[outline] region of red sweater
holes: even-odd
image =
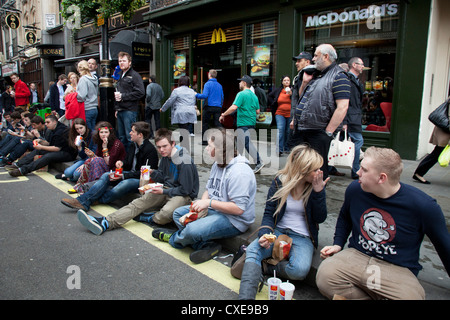
[[[28,87],[23,81],[19,79],[15,84],[14,86],[15,92],[15,103],[16,107],[20,106],[24,106],[29,104],[29,98],[31,94],[31,93]]]

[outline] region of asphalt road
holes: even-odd
[[[236,300],[238,295],[239,281],[230,276],[229,267],[230,257],[227,252],[223,252],[215,259],[202,264],[194,265],[189,260],[190,249],[178,250],[165,243],[152,238],[150,226],[132,221],[121,228],[96,236],[87,231],[78,221],[75,211],[60,204],[60,199],[69,195],[65,192],[71,185],[63,181],[55,179],[52,173],[39,173],[17,178],[11,178],[3,167],[0,171],[0,299],[5,300],[21,299],[32,300],[119,300],[123,299],[178,300],[190,301],[199,300]],[[300,300],[324,300],[317,289],[298,282],[294,298]],[[108,205],[97,205],[89,213],[97,216],[106,215],[116,209]],[[257,299],[267,299],[267,285],[257,297]]]

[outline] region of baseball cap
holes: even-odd
[[[304,59],[312,61],[312,55],[308,52],[304,51],[304,52],[299,53],[299,55],[293,57],[293,61],[296,61],[303,58]]]
[[[250,87],[252,83],[252,79],[251,77],[247,75],[244,75],[240,78],[236,80],[241,81],[242,81],[246,82]]]

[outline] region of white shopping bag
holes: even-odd
[[[345,139],[342,141],[340,141],[340,131],[336,136],[331,142],[329,151],[328,156],[328,165],[341,168],[352,168],[355,152],[354,148],[354,144],[348,136],[347,138],[347,132],[345,129]]]

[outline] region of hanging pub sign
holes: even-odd
[[[150,43],[136,42],[132,42],[132,57],[133,61],[153,61],[153,53],[152,44]]]
[[[31,31],[27,31],[29,32],[26,32],[25,37],[28,44],[33,45],[37,42],[37,38],[35,33]]]
[[[9,28],[14,29],[15,29],[19,28],[20,24],[20,19],[16,14],[12,13],[11,13],[6,16],[5,21]]]

